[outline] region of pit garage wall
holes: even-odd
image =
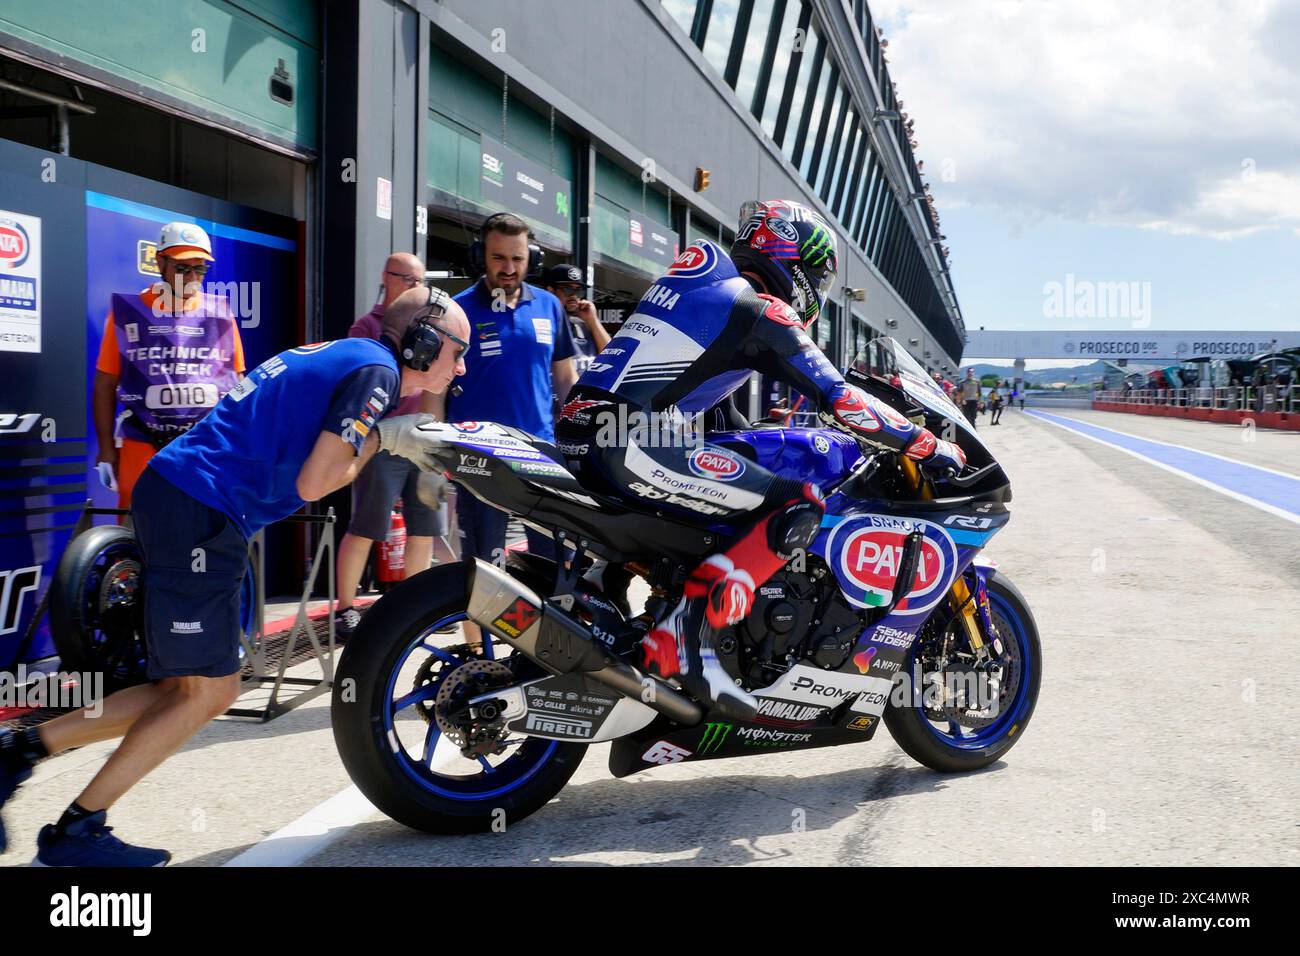
[[[117,171],[0,139],[0,211],[40,219],[39,240],[33,235],[31,253],[38,255],[39,351],[0,349],[0,670],[53,655],[47,621],[42,623],[28,647],[19,647],[39,601],[47,589],[85,500],[115,507],[115,496],[100,488],[92,468],[96,453],[88,388],[111,292],[136,292],[152,279],[142,271],[141,246],[155,240],[161,223],[176,217],[201,223],[213,235],[218,262],[204,282],[258,282],[258,316],[240,330],[249,367],[300,340],[298,222]],[[287,547],[287,538],[272,545]]]
[[[676,35],[677,28],[655,0],[565,0],[562,16],[533,12],[513,0],[448,0],[417,4],[434,24],[485,62],[509,73],[512,93],[525,89],[581,126],[608,153],[620,153],[634,170],[646,156],[654,160],[659,182],[715,220],[732,228],[742,201],[759,197],[798,198],[820,207],[798,173],[767,143],[757,122],[735,103],[734,94],[710,70],[699,51]],[[854,248],[843,251],[837,291],[847,287],[866,288],[867,299],[853,308],[875,328],[906,343],[917,337],[916,355],[930,349],[935,365],[944,362],[942,349],[887,283]],[[694,193],[691,184],[696,166],[711,170],[711,185],[705,193]],[[888,330],[889,319],[899,324]]]
[[[322,28],[325,48],[321,162],[320,167],[322,286],[329,294],[321,298],[319,339],[342,338],[356,317],[368,311],[376,300],[384,260],[392,251],[410,251],[425,257],[425,235],[416,209],[428,203],[426,121],[428,102],[429,21],[413,8],[396,0],[341,0],[322,5]]]

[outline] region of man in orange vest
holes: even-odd
[[[137,294],[113,293],[96,366],[92,405],[99,447],[97,467],[106,486],[119,492],[119,508],[130,508],[133,485],[156,452],[195,424],[238,382],[246,367],[237,322],[225,299],[202,292],[202,281],[214,260],[210,238],[200,226],[178,220],[163,227],[155,256],[161,280]],[[114,432],[117,417],[121,436]],[[119,399],[124,412],[116,414]]]

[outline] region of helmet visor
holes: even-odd
[[[837,272],[834,266],[828,266],[822,272],[817,288],[818,297],[822,302],[826,301],[834,287],[837,276]]]

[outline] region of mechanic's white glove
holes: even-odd
[[[113,466],[110,462],[101,461],[96,464],[96,469],[102,484],[111,492],[118,492],[118,486]]]
[[[435,469],[423,473],[417,478],[416,492],[417,498],[427,507],[431,510],[437,510],[446,502],[447,496],[448,482],[441,470]]]
[[[441,467],[431,455],[434,444],[429,438],[420,436],[417,430],[420,425],[436,422],[436,417],[428,412],[385,418],[377,424],[378,448],[392,455],[412,461],[423,471],[430,471]]]

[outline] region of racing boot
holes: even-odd
[[[757,700],[737,685],[718,660],[713,642],[718,632],[743,620],[752,609],[755,591],[796,554],[810,545],[819,528],[824,509],[818,490],[810,484],[782,480],[774,484],[768,495],[785,502],[750,527],[723,553],[711,555],[689,574],[678,606],[654,626],[642,645],[647,667],[662,676],[675,676],[701,703],[714,705],[730,718],[741,720],[753,719],[757,712]]]
[[[646,667],[652,673],[665,678],[673,677],[706,708],[715,709],[735,720],[750,720],[757,714],[757,700],[737,684],[718,659],[714,643],[718,630],[743,618],[752,604],[753,584],[748,574],[733,567],[725,555],[713,555],[695,570],[687,580],[682,599],[670,613],[653,627],[642,643]]]

